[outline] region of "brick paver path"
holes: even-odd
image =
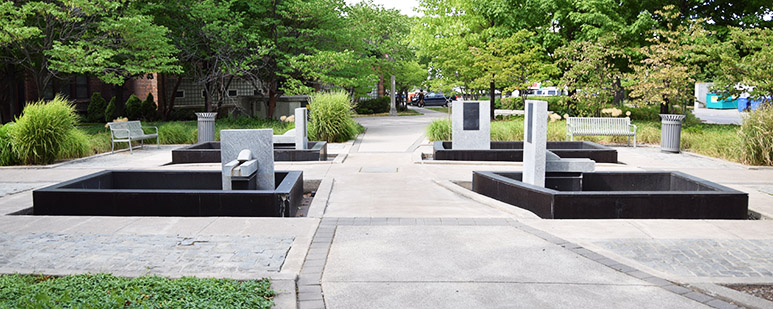
[[[619,239],[611,241],[598,242],[596,243],[616,253],[644,264],[654,269],[682,276],[695,277],[773,277],[773,240],[720,240],[698,239],[660,240],[645,240]]]

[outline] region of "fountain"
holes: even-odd
[[[473,191],[530,211],[545,219],[614,219],[618,218],[637,219],[746,219],[748,215],[748,194],[679,172],[593,172],[587,162],[557,158],[546,151],[545,126],[547,119],[546,102],[527,100],[526,105],[524,160],[524,172],[499,172],[473,171]]]
[[[294,217],[303,197],[303,175],[301,171],[274,171],[272,129],[256,130],[221,130],[223,149],[221,171],[147,171],[139,170],[117,171],[102,171],[33,191],[33,215],[144,216],[229,216],[262,217]]]
[[[452,135],[453,141],[435,141],[433,145],[433,160],[474,161],[506,161],[519,162],[523,161],[524,141],[502,141],[494,142],[490,141],[490,108],[488,104],[481,104],[477,102],[466,102],[458,101],[453,103],[452,112]],[[556,142],[547,142],[547,149],[562,158],[588,158],[599,163],[617,163],[617,151],[612,148],[591,142],[583,141],[558,141]]]
[[[327,142],[321,141],[308,141],[307,132],[307,108],[297,108],[295,111],[295,128],[283,135],[273,136],[274,161],[323,161],[327,160]],[[219,163],[221,159],[221,143],[215,141],[199,142],[193,145],[179,148],[172,151],[172,164],[201,163]]]

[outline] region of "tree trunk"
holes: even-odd
[[[493,80],[490,84],[490,119],[494,120],[495,118],[495,83]]]
[[[613,104],[621,107],[623,106],[623,102],[626,96],[625,90],[622,86],[620,76],[616,76],[613,85],[613,89],[614,95],[613,100]]]
[[[274,113],[276,108],[277,96],[277,83],[276,81],[272,81],[269,87],[268,100],[268,104],[267,119],[273,119]]]
[[[206,82],[204,85],[205,99],[205,103],[204,107],[206,112],[213,112],[212,107],[212,97],[211,86],[211,82]]]
[[[177,76],[176,80],[170,95],[166,108],[163,112],[163,116],[165,121],[167,121],[173,110],[175,103],[176,98],[176,94],[181,84],[182,78],[181,76]]]

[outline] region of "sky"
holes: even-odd
[[[418,5],[418,0],[373,0],[374,3],[381,5],[386,8],[395,8],[399,10],[404,14],[410,16],[417,16],[418,14],[412,10]],[[350,4],[361,2],[360,0],[346,0],[347,3]]]

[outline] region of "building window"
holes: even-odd
[[[177,91],[175,95],[176,98],[184,98],[185,96],[185,92],[181,90],[182,91]]]
[[[206,98],[206,90],[202,90],[201,92],[201,96],[202,98]]]
[[[228,90],[228,96],[230,97],[234,97],[238,95],[238,94],[237,90]]]
[[[43,98],[47,100],[50,100],[54,98],[54,84],[53,80],[49,80],[49,81],[46,85],[43,92]]]
[[[68,80],[58,80],[55,84],[57,91],[57,93],[67,98],[71,98],[71,88],[70,81]]]
[[[75,98],[78,99],[88,99],[88,78],[84,75],[78,75],[75,79]]]

